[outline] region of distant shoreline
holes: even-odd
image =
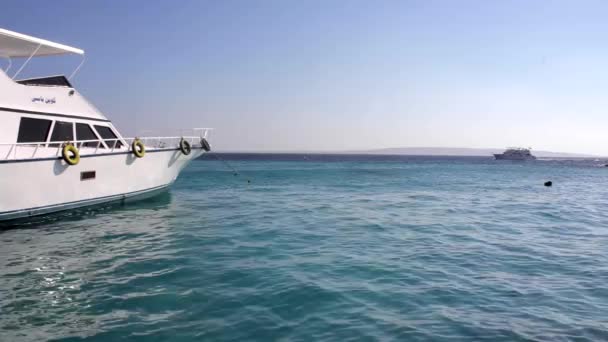
[[[279,150],[271,151],[220,151],[223,153],[256,153],[289,154],[347,154],[370,155],[395,155],[418,156],[455,156],[474,157],[478,156],[483,157],[493,157],[493,155],[504,152],[505,148],[477,148],[455,147],[398,147],[394,148],[385,148],[365,150],[350,150],[316,151],[312,150],[308,151],[283,151]],[[608,157],[582,153],[560,152],[537,150],[532,150],[532,154],[538,158],[574,158],[579,159],[608,158]]]
[[[454,154],[416,154],[394,153],[366,152],[350,152],[338,151],[334,152],[314,151],[309,152],[301,151],[297,151],[293,152],[289,151],[214,151],[214,153],[225,155],[267,155],[288,156],[292,155],[303,156],[311,155],[326,156],[371,156],[402,157],[420,157],[453,158],[467,158],[494,159],[493,155],[476,155]],[[596,156],[576,155],[570,156],[566,155],[558,156],[550,156],[538,155],[538,160],[549,160],[553,159],[558,160],[583,160],[608,159],[608,157]]]

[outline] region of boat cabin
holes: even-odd
[[[86,154],[88,150],[106,150],[127,149],[128,145],[117,130],[107,118],[75,89],[70,81],[78,71],[84,61],[84,51],[76,48],[6,30],[0,28],[0,58],[7,60],[5,69],[0,69],[0,160],[16,158],[30,158],[34,156],[31,149],[35,149],[36,157],[56,155],[59,146],[67,142],[72,142]],[[19,79],[18,76],[32,58],[61,55],[72,54],[83,56],[82,62],[69,77],[62,75],[49,76],[25,79]],[[12,69],[14,62],[24,60],[16,71]]]

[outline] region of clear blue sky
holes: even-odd
[[[608,155],[608,1],[287,1],[42,1],[10,0],[1,2],[0,27],[80,47],[87,51],[87,61],[74,84],[127,134],[176,129],[182,127],[216,127],[212,140],[218,150],[346,150],[414,146],[478,147],[531,146],[536,149]],[[77,57],[56,63],[67,72],[78,64]],[[29,71],[39,72],[40,63]]]

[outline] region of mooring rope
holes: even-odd
[[[242,174],[241,173],[227,161],[220,157],[218,154],[211,152],[210,154],[215,158],[222,163],[229,169],[232,171],[234,176],[238,176]],[[247,179],[247,183],[251,183],[251,179]]]

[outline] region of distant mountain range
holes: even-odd
[[[486,156],[490,157],[495,153],[502,153],[506,149],[482,148],[459,148],[437,147],[406,147],[402,148],[387,148],[362,151],[352,151],[352,153],[403,155],[431,155],[454,156]],[[600,158],[599,156],[584,154],[532,150],[533,155],[540,158]]]

